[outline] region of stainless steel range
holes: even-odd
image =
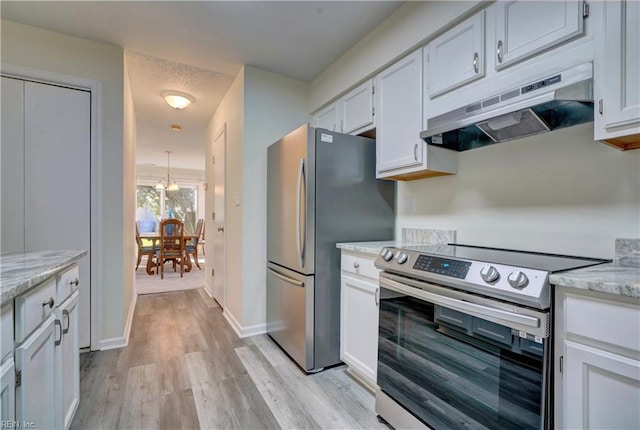
[[[383,249],[374,264],[380,269],[380,315],[376,412],[395,428],[432,428],[436,430],[468,428],[497,430],[504,429],[548,429],[552,428],[551,391],[552,327],[550,273],[601,264],[607,260],[463,245],[430,245]]]

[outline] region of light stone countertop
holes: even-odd
[[[640,298],[640,264],[636,262],[625,263],[624,261],[614,261],[614,262],[555,274],[551,274],[549,279],[551,284],[567,287],[635,298]]]
[[[87,254],[87,250],[58,250],[54,251],[41,251],[21,253],[10,253],[0,255],[0,305],[4,305],[18,295],[30,289],[64,269]]]
[[[358,252],[369,255],[373,256],[377,256],[383,248],[388,247],[400,247],[404,245],[408,245],[408,243],[401,241],[392,241],[384,241],[362,242],[355,242],[337,243],[336,247],[344,250]],[[416,245],[415,243],[411,243],[412,245]]]

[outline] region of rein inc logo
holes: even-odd
[[[34,422],[24,421],[16,421],[10,420],[12,421],[2,420],[4,421],[0,421],[0,428],[3,429],[33,429],[37,428]]]

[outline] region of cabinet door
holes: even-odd
[[[605,3],[606,21],[605,26],[604,63],[606,67],[606,79],[603,79],[604,90],[602,115],[604,115],[604,127],[614,132],[616,127],[635,126],[635,130],[631,130],[629,134],[640,133],[640,2],[634,1],[613,1]]]
[[[9,358],[0,368],[0,419],[2,422],[13,421],[15,420],[15,367],[13,358]]]
[[[21,383],[16,389],[16,420],[33,423],[36,428],[56,428],[55,395],[55,340],[61,336],[59,327],[54,330],[55,317],[51,316],[22,343],[15,351],[16,367],[21,373]]]
[[[0,249],[4,252],[24,252],[24,82],[13,78],[1,77],[1,144],[0,148],[1,168],[1,192],[2,196],[1,215],[1,244]]]
[[[91,249],[90,198],[90,127],[91,97],[90,92],[25,81],[25,173],[25,229],[25,250],[32,251],[55,249]],[[79,260],[81,301],[79,324],[81,347],[90,347],[90,254]]]
[[[340,123],[339,104],[336,102],[326,107],[314,115],[314,120],[313,122],[315,127],[327,129],[333,131],[340,131]]]
[[[378,285],[373,282],[368,282],[343,274],[341,281],[341,359],[356,370],[373,384],[376,382],[377,366],[378,336]]]
[[[427,61],[429,65],[428,74],[428,91],[431,98],[475,80],[484,76],[484,16],[486,12],[482,11],[434,40],[427,46]]]
[[[66,429],[70,426],[79,402],[79,355],[78,332],[78,312],[79,294],[76,290],[60,307],[56,308],[56,318],[60,323],[62,327],[62,338],[61,345],[56,349],[57,359],[56,397],[58,401],[56,409],[59,415],[57,419],[58,427]]]
[[[496,69],[501,69],[522,60],[583,34],[583,22],[582,1],[534,1],[516,0],[514,1],[499,1],[496,5],[496,45],[489,50],[496,54]]]
[[[597,429],[636,429],[640,428],[640,395],[640,361],[635,360],[588,346],[565,340],[564,375],[565,380],[564,393],[564,428]]]
[[[377,97],[377,110],[376,151],[377,173],[378,177],[388,176],[390,171],[397,169],[415,166],[422,169],[424,158],[424,143],[419,137],[422,127],[422,51],[419,50],[396,63],[378,75],[376,79]]]
[[[348,93],[340,100],[342,117],[340,130],[344,133],[362,132],[374,127],[373,81],[369,80]]]

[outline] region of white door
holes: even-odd
[[[430,42],[427,48],[427,61],[429,65],[428,74],[428,93],[431,98],[461,86],[484,76],[485,72],[484,63],[484,16],[485,12],[481,11],[472,17],[466,20],[449,31]]]
[[[24,81],[10,78],[2,77],[1,84],[1,139],[0,143],[1,171],[1,193],[2,197],[1,214],[1,243],[0,252],[19,252],[24,251],[24,148]]]
[[[388,176],[388,172],[397,169],[415,166],[422,167],[424,155],[423,151],[424,143],[419,136],[422,126],[422,50],[419,49],[379,74],[376,79],[378,112],[377,125],[376,151],[377,173],[378,177]]]
[[[373,128],[374,120],[374,109],[373,80],[370,79],[351,91],[340,99],[342,121],[341,119],[341,131],[344,133],[359,133]]]
[[[15,367],[13,358],[9,358],[0,368],[0,419],[2,422],[15,421]]]
[[[326,107],[314,115],[313,120],[314,127],[327,129],[333,131],[341,131],[340,125],[340,121],[339,104],[336,102]]]
[[[21,383],[16,389],[16,420],[30,422],[38,429],[49,429],[56,428],[55,369],[55,340],[61,336],[61,330],[57,324],[54,331],[54,317],[52,315],[15,350],[16,366],[17,370],[21,372]]]
[[[367,282],[342,274],[341,283],[341,359],[354,368],[375,384],[377,371],[378,335],[378,285],[373,282]]]
[[[66,429],[70,427],[71,423],[79,402],[79,354],[78,331],[78,313],[79,293],[76,291],[60,306],[56,309],[55,313],[56,319],[60,321],[62,328],[62,338],[61,345],[56,349],[57,359],[56,373],[57,373],[56,383],[61,384],[57,387],[56,394],[58,402],[56,409],[59,415],[57,418],[58,427]]]
[[[225,234],[224,230],[225,222],[225,176],[226,160],[225,156],[226,152],[226,123],[215,138],[213,145],[213,151],[216,162],[213,169],[214,173],[214,208],[215,218],[213,221],[213,228],[209,236],[213,241],[214,246],[213,255],[213,266],[214,270],[213,281],[213,296],[218,303],[224,308],[225,304]]]
[[[577,429],[640,429],[640,361],[570,341],[565,341],[565,351],[564,368],[565,376],[564,393],[565,417],[564,428]]]
[[[25,81],[25,233],[25,251],[60,249],[85,249],[90,251],[90,131],[91,93],[84,91]],[[79,313],[80,347],[90,347],[90,254],[78,261],[80,269],[80,302]]]
[[[500,1],[496,3],[496,39],[494,47],[489,47],[489,52],[495,52],[496,58],[496,69],[500,69],[527,58],[583,34],[583,24],[582,1],[530,1],[517,0],[513,1]]]

